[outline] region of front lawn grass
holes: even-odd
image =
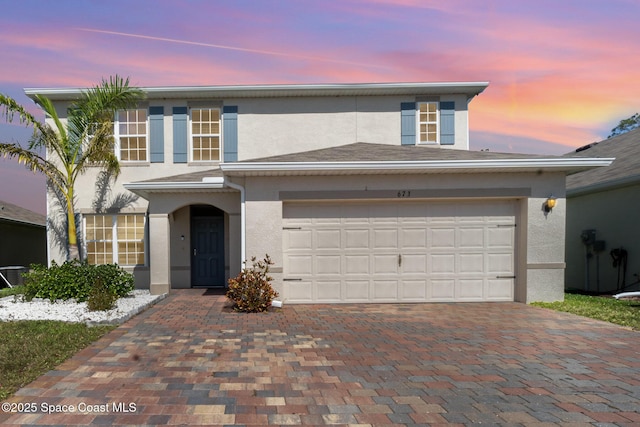
[[[12,322],[0,322],[0,400],[4,400],[16,391],[58,365],[108,332],[116,328],[116,326],[94,326],[90,327],[81,323],[70,323],[58,321],[16,321]]]
[[[624,326],[629,327],[635,330],[640,330],[640,301],[636,300],[617,300],[613,298],[572,294],[565,294],[565,301],[548,303],[539,302],[535,302],[530,305],[532,305],[570,313],[582,316],[605,321]]]
[[[7,296],[18,295],[22,295],[24,292],[24,287],[22,286],[16,286],[12,288],[8,288],[10,287],[0,289],[0,298],[2,298]]]

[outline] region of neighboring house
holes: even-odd
[[[583,147],[567,155],[590,157],[614,157],[615,161],[610,167],[593,169],[567,176],[567,200],[566,283],[567,289],[583,291],[590,293],[614,293],[626,287],[630,290],[640,290],[640,128],[627,133],[593,144]]]
[[[97,173],[89,173],[76,190],[78,210],[82,216],[83,252],[91,263],[117,262],[134,272],[138,287],[149,287],[152,293],[164,293],[173,288],[220,287],[239,272],[245,259],[269,255],[275,263],[271,271],[282,300],[288,303],[562,300],[564,288],[565,174],[607,164],[611,160],[469,152],[468,104],[487,87],[487,83],[275,85],[144,88],[148,99],[139,109],[118,113],[115,125],[116,148],[123,171],[108,193],[95,188]],[[26,89],[28,95],[41,94],[49,97],[62,109],[81,92],[77,89]],[[50,242],[50,258],[59,260],[66,255]],[[549,213],[543,208],[550,195],[558,199],[556,207]]]
[[[10,203],[0,201],[0,273],[14,285],[19,270],[13,268],[7,269],[5,267],[29,267],[31,263],[46,264],[47,260],[46,220],[45,216]],[[7,285],[0,277],[0,288]]]

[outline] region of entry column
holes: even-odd
[[[170,292],[171,285],[170,268],[170,227],[168,214],[149,214],[149,247],[150,269],[150,294],[157,295]]]

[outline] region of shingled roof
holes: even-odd
[[[407,145],[400,146],[396,145],[358,142],[352,144],[297,153],[253,159],[243,161],[244,163],[259,162],[326,162],[355,161],[409,161],[432,160],[475,160],[498,159],[542,158],[549,158],[550,156],[492,152],[484,151],[474,151],[450,149],[445,149],[438,147]]]
[[[615,159],[611,166],[603,168],[596,168],[576,173],[568,176],[566,181],[567,195],[574,195],[586,193],[592,191],[600,191],[619,186],[640,183],[640,128],[578,149],[579,151],[566,154],[571,157],[609,158],[614,157]]]
[[[4,220],[40,226],[44,227],[46,223],[46,217],[43,215],[4,201],[0,201],[0,220]]]

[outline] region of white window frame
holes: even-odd
[[[148,108],[130,108],[132,109],[120,110],[116,112],[114,120],[114,139],[115,151],[118,161],[125,163],[150,163],[150,150],[149,121],[149,115]],[[120,134],[120,126],[119,113],[122,111],[144,111],[146,117],[145,124],[146,134]],[[145,136],[145,160],[122,160],[121,155],[121,148],[120,137],[131,137],[133,136]],[[135,122],[139,124],[143,122]]]
[[[83,215],[83,221],[84,253],[88,255],[88,243],[93,241],[102,242],[111,242],[111,260],[107,264],[115,264],[132,267],[147,266],[148,260],[148,219],[146,214],[131,212],[130,213],[110,214],[89,214]],[[144,247],[143,251],[144,255],[144,259],[143,264],[118,264],[119,252],[118,244],[130,240],[118,239],[118,218],[128,215],[132,215],[142,217],[143,221],[143,238],[142,240]],[[111,240],[87,240],[87,218],[96,216],[111,217]]]
[[[219,106],[210,106],[200,105],[198,106],[193,106],[189,107],[188,122],[188,151],[189,149],[188,157],[190,162],[197,163],[217,163],[222,162],[223,156],[223,109]],[[219,133],[198,134],[194,134],[193,129],[193,110],[217,110],[219,119]],[[202,160],[198,160],[194,159],[194,137],[212,137],[217,135],[218,139],[218,159]]]
[[[416,103],[416,145],[440,145],[440,115],[439,102],[435,101],[424,101]],[[431,104],[435,106],[436,122],[435,120],[436,130],[436,141],[421,141],[421,125],[422,123],[420,119],[420,106],[426,104]],[[427,124],[432,124],[435,122],[423,122]]]

